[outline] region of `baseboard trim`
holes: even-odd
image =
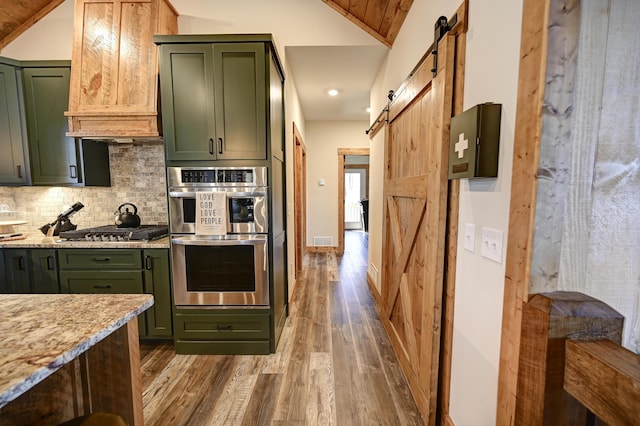
[[[382,308],[382,303],[381,296],[376,286],[375,285],[371,275],[368,271],[367,274],[367,282],[371,293],[375,300],[377,305]]]

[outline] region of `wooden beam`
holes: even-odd
[[[566,345],[566,360],[564,378],[564,389],[594,413],[598,418],[611,425],[626,425],[637,424],[640,418],[640,356],[609,340],[581,341],[567,340]]]
[[[15,29],[1,40],[0,41],[0,50],[4,48],[15,39],[54,9],[61,4],[65,0],[52,0],[42,8]]]

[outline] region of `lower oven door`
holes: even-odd
[[[268,251],[267,235],[261,234],[250,235],[228,235],[224,238],[189,235],[171,237],[172,266],[175,306],[200,306],[227,307],[240,306],[269,307]]]

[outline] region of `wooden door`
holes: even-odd
[[[438,48],[437,75],[433,78],[433,54],[425,60],[397,93],[389,108],[389,122],[387,127],[383,239],[383,271],[382,296],[384,307],[384,321],[399,359],[426,424],[435,424],[439,361],[448,186],[447,169],[450,118],[452,114],[455,37],[447,34],[440,42]]]
[[[295,277],[303,268],[303,261],[306,250],[306,155],[306,147],[297,127],[294,122],[293,127],[293,131],[295,155],[294,176],[294,195],[295,217],[295,242],[296,246],[295,253]]]

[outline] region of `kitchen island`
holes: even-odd
[[[57,424],[75,417],[95,412],[110,412],[121,416],[130,425],[143,425],[141,382],[137,316],[153,305],[153,296],[146,294],[57,294],[39,295],[13,294],[0,296],[0,401],[0,424]]]

